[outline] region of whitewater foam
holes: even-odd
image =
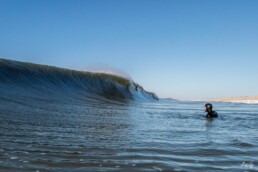
[[[258,104],[258,100],[231,100],[233,101],[229,101],[227,102],[238,103],[251,104]]]

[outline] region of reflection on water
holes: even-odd
[[[24,98],[10,99],[2,94],[0,98],[0,171],[222,171],[258,171],[258,137],[257,133],[258,129],[257,123],[258,119],[257,105],[234,104],[228,103],[215,103],[214,106],[220,117],[213,120],[207,120],[203,118],[203,102],[180,102],[163,100],[156,102],[109,102],[93,100],[54,99],[48,100],[47,97],[35,98]]]

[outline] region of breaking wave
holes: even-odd
[[[113,75],[101,73],[96,73],[60,68],[51,66],[28,63],[4,59],[0,59],[0,88],[5,94],[12,95],[19,95],[28,94],[40,97],[41,96],[64,97],[68,98],[71,96],[75,96],[79,99],[86,99],[91,98],[98,99],[121,100],[136,100],[140,99],[149,100],[158,100],[158,98],[155,94],[146,91],[139,85],[128,79]]]

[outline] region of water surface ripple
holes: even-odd
[[[0,171],[223,171],[258,171],[258,145],[257,105],[252,105],[225,103],[215,103],[214,105],[220,116],[217,120],[207,120],[202,117],[203,102],[182,102],[163,100],[156,102],[140,102],[135,101],[110,103],[112,102],[98,101],[93,99],[88,101],[58,99],[54,101],[37,99],[10,99],[2,94],[0,98]]]

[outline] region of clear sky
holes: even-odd
[[[181,99],[198,99],[215,97],[244,96],[258,95],[258,0],[146,0],[31,0],[0,0],[0,57],[10,59],[77,69],[84,69],[91,65],[101,64],[118,68],[130,74],[134,80],[150,91],[154,91],[161,97],[169,97]]]

